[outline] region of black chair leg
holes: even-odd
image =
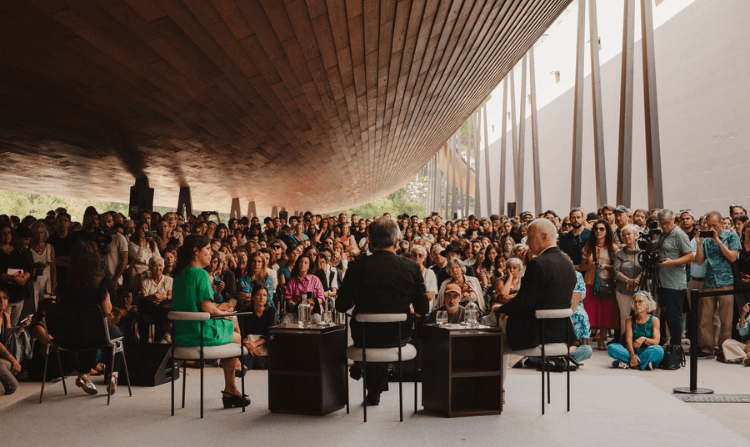
[[[203,416],[203,409],[204,387],[204,362],[205,361],[201,360],[200,385],[200,417],[202,420]]]
[[[124,354],[124,349],[120,351],[122,358],[125,375],[130,397],[132,397],[132,392],[131,383],[129,377],[129,372],[125,355]]]
[[[549,404],[551,403],[550,390],[550,373],[551,365],[546,365],[546,363],[545,362],[545,366],[547,370],[547,403]],[[543,373],[544,375],[544,370]]]
[[[67,395],[67,389],[65,379],[65,372],[64,374],[61,358],[59,352],[56,348],[55,352],[57,360],[62,383],[63,384],[64,394]]]
[[[241,392],[243,399],[242,412],[246,412],[246,407],[244,398],[245,394],[245,373],[243,373],[241,377],[241,382],[242,392]],[[240,371],[242,371],[244,367],[243,363],[242,362],[242,356],[238,359],[240,363]],[[241,352],[244,348],[241,347]]]
[[[171,366],[172,375],[171,379],[171,416],[174,416],[174,392],[175,370],[175,360],[174,358],[170,356]]]
[[[399,376],[399,395],[400,417],[400,422],[403,422],[403,400],[402,379],[402,363],[400,357],[399,360],[398,364]]]
[[[45,358],[44,368],[43,373],[43,377],[41,387],[40,397],[39,402],[41,405],[45,386],[47,369],[48,365],[49,351],[49,345],[47,351],[47,355]]]
[[[183,371],[182,392],[182,408],[185,408],[185,404],[186,384],[186,365],[187,364],[183,363]]]
[[[108,393],[107,400],[107,405],[109,405],[111,400],[111,393],[113,389],[111,382],[114,376],[114,366],[115,362],[116,348],[114,343],[111,348],[111,352],[112,358],[110,367],[109,372],[109,381],[107,384],[107,389]]]
[[[418,393],[418,386],[420,370],[418,361],[415,358],[415,374],[414,381],[415,379],[414,386],[414,414],[416,414],[418,409],[417,407]]]
[[[570,357],[566,357],[567,363],[567,410],[569,413],[570,409]]]
[[[364,422],[367,422],[367,399],[366,392],[367,394],[366,386],[367,382],[366,377],[366,372],[367,368],[366,366],[366,362],[363,361],[362,373],[363,375],[363,398],[364,408],[363,406],[364,412]]]
[[[542,369],[541,373],[542,379],[541,389],[542,403],[542,415],[546,414],[545,413],[545,376],[544,369],[546,361],[545,357],[543,355],[542,360]]]

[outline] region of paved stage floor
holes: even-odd
[[[607,445],[646,444],[663,446],[706,445],[750,445],[746,404],[686,404],[671,396],[672,387],[689,385],[688,368],[677,371],[638,371],[613,369],[605,352],[595,350],[594,357],[572,376],[572,405],[570,414],[565,411],[565,374],[553,374],[552,401],[545,416],[541,415],[539,373],[531,370],[510,370],[506,385],[507,404],[502,415],[446,419],[421,410],[413,415],[413,383],[404,385],[404,422],[399,424],[397,385],[384,394],[380,406],[368,409],[368,423],[362,424],[361,383],[350,380],[351,415],[342,410],[322,417],[270,414],[267,409],[267,374],[260,371],[249,372],[245,381],[253,403],[244,414],[238,409],[222,410],[220,397],[223,381],[220,368],[206,368],[205,419],[199,420],[199,371],[188,369],[188,397],[186,409],[177,409],[175,417],[170,417],[169,385],[152,388],[135,387],[133,398],[127,397],[127,387],[119,387],[111,405],[106,407],[106,395],[87,396],[69,380],[69,395],[64,397],[60,382],[47,386],[44,404],[38,404],[39,383],[25,383],[16,395],[0,398],[0,425],[4,428],[3,445],[18,446],[34,441],[52,442],[60,446],[95,444],[111,446],[208,445],[214,444],[233,445],[251,442],[255,445],[383,445],[498,445],[536,445],[547,442],[557,445]],[[750,393],[750,368],[703,360],[699,362],[699,386],[713,388],[718,393]]]

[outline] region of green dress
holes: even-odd
[[[209,276],[206,271],[195,266],[191,266],[184,269],[182,273],[173,281],[173,310],[185,312],[199,312],[201,302],[207,300],[213,301],[214,294],[211,285]],[[234,325],[232,320],[224,319],[211,319],[203,322],[203,346],[213,346],[231,343],[233,338]],[[200,321],[175,321],[175,327],[176,331],[175,342],[177,346],[187,347],[200,346]]]

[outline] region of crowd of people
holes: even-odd
[[[205,304],[194,308],[220,315],[236,311],[253,311],[252,317],[233,323],[228,319],[215,324],[227,326],[227,340],[242,343],[250,352],[242,363],[225,362],[228,400],[238,405],[244,401],[229,379],[230,373],[241,374],[243,368],[266,368],[268,352],[265,345],[268,328],[280,322],[297,322],[297,310],[303,301],[311,306],[314,322],[334,308],[351,262],[376,252],[368,235],[372,219],[343,214],[325,216],[308,212],[300,216],[233,218],[223,223],[217,212],[186,216],[143,210],[129,218],[115,211],[101,213],[89,206],[79,224],[63,208],[48,212],[44,219],[0,215],[0,385],[0,394],[14,391],[16,375],[25,370],[32,379],[40,379],[47,338],[41,317],[47,299],[90,302],[101,305],[114,333],[122,333],[127,343],[171,343],[175,328],[166,317],[170,310],[186,310],[183,300],[188,287],[199,287]],[[608,351],[617,367],[658,368],[662,346],[682,344],[686,312],[698,312],[700,357],[750,365],[747,315],[750,309],[750,226],[745,208],[731,205],[727,217],[716,211],[696,217],[691,210],[634,210],[606,205],[592,213],[576,207],[563,217],[550,210],[540,215],[469,217],[447,221],[437,212],[425,217],[384,215],[396,223],[401,234],[393,253],[416,263],[423,278],[428,305],[415,313],[433,320],[437,310],[446,311],[451,323],[461,323],[466,305],[477,308],[484,323],[497,325],[502,316],[492,309],[508,307],[528,278],[526,268],[535,255],[527,245],[531,221],[544,218],[554,226],[555,244],[574,267],[569,282],[576,285],[570,297],[575,335],[574,366],[592,355],[592,348]],[[69,359],[66,366],[78,373],[77,385],[92,395],[98,391],[89,376],[101,373],[108,387],[115,387],[117,373],[91,359]],[[687,290],[727,291],[726,295],[702,299],[697,309],[688,309]],[[516,367],[534,363],[514,358]],[[247,336],[237,341],[240,332]]]

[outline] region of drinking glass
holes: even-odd
[[[436,320],[439,325],[439,326],[443,326],[448,322],[448,318],[447,311],[437,311]]]

